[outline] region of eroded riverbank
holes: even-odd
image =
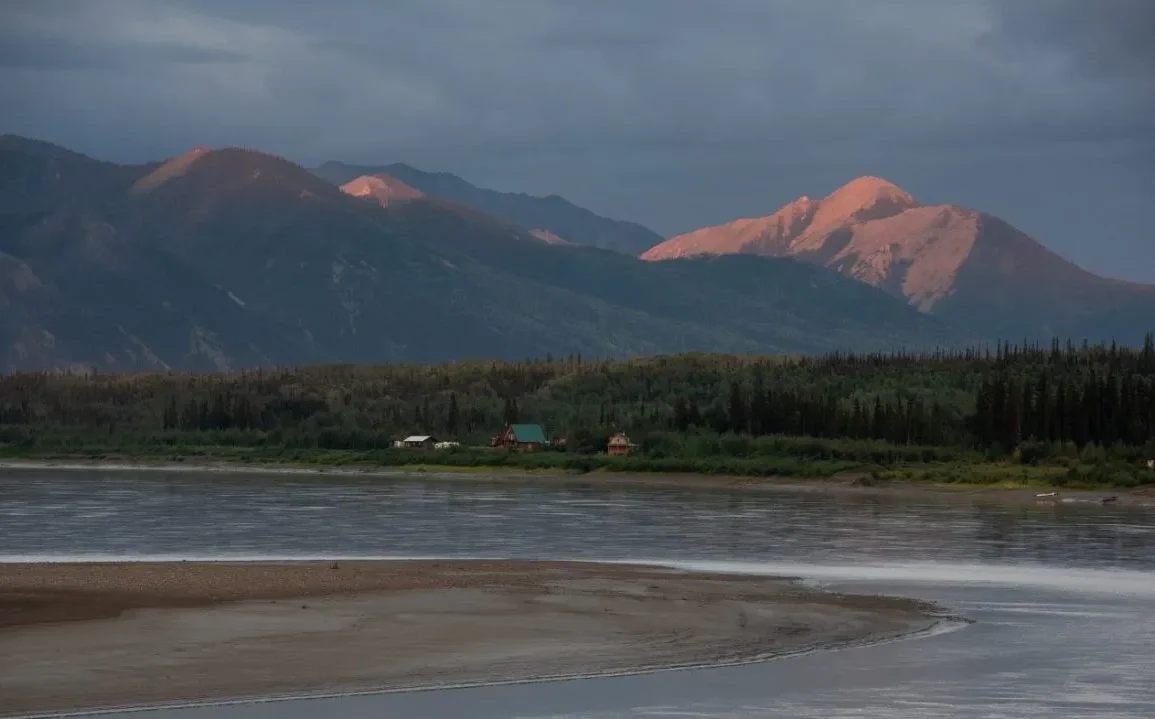
[[[6,691],[1,715],[271,695],[395,688],[608,673],[746,660],[785,653],[882,640],[931,628],[938,620],[933,606],[907,599],[829,594],[782,579],[588,563],[467,561],[406,561],[402,562],[146,563],[0,564],[0,683]]]

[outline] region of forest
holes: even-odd
[[[1055,342],[1048,346],[1002,343],[989,348],[923,353],[833,354],[821,357],[770,357],[694,354],[620,360],[586,360],[579,355],[520,362],[469,362],[435,365],[324,366],[226,373],[19,373],[0,375],[0,453],[10,456],[151,456],[404,464],[416,462],[412,453],[393,449],[394,440],[415,433],[461,442],[462,448],[418,461],[446,465],[511,466],[820,476],[858,469],[879,476],[989,482],[1017,479],[1062,483],[1135,485],[1155,482],[1147,461],[1155,457],[1155,339],[1150,334],[1141,348]],[[480,448],[512,422],[539,423],[565,446],[531,458]],[[633,457],[608,458],[601,454],[611,433],[625,431],[638,446]]]

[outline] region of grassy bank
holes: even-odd
[[[484,449],[462,449],[432,452],[390,449],[350,450],[207,444],[72,443],[64,445],[0,445],[0,458],[14,460],[123,462],[157,462],[181,464],[222,463],[243,466],[277,466],[320,469],[393,469],[410,472],[523,475],[699,475],[733,478],[766,478],[810,480],[852,476],[863,485],[897,483],[947,487],[1070,489],[1131,489],[1155,485],[1155,471],[1133,461],[1053,456],[1042,460],[1030,458],[996,458],[944,448],[893,447],[878,443],[847,443],[779,437],[772,447],[747,448],[746,455],[658,456],[643,454],[628,457],[560,452],[518,453]]]
[[[397,450],[336,450],[309,448],[253,447],[218,445],[194,445],[174,447],[137,446],[95,446],[68,448],[0,446],[0,458],[37,460],[160,461],[194,464],[201,461],[247,464],[348,468],[367,467],[404,469],[418,471],[584,474],[596,472],[724,475],[729,476],[822,478],[859,468],[858,463],[842,460],[810,460],[794,457],[709,457],[697,458],[611,457],[607,455],[544,451],[523,453],[494,450],[465,450],[428,452]]]

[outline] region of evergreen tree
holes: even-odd
[[[737,380],[730,381],[730,392],[728,406],[729,430],[736,433],[741,433],[746,431],[748,422],[747,415],[748,415],[747,408],[741,385]]]
[[[456,435],[458,431],[459,421],[460,420],[458,402],[456,393],[452,392],[450,395],[445,424],[446,430],[450,435]]]

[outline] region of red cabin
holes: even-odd
[[[540,425],[534,424],[513,424],[508,426],[500,439],[500,445],[506,448],[526,451],[539,449],[548,444],[545,434]]]
[[[630,454],[634,446],[629,440],[628,436],[623,433],[619,433],[611,437],[607,446],[607,451],[610,456],[625,456]]]

